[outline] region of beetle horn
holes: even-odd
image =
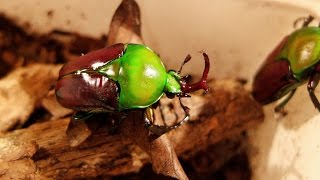
[[[207,79],[210,67],[210,63],[208,55],[204,52],[202,52],[203,58],[204,56],[205,63],[204,72],[203,70],[202,78],[197,82],[193,84],[189,84],[185,81],[188,77],[189,76],[182,77],[180,81],[181,86],[182,94],[181,96],[185,96],[186,93],[188,93],[201,89],[205,90],[205,94],[208,90]],[[180,73],[183,65],[188,62],[191,58],[191,57],[192,56],[188,55],[182,64],[182,65],[178,73]]]

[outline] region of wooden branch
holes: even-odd
[[[61,119],[53,120],[42,123],[38,123],[27,128],[0,135],[0,178],[59,178],[70,179],[78,177],[106,177],[120,175],[133,172],[138,172],[142,166],[150,161],[148,153],[144,146],[138,146],[133,140],[140,141],[131,133],[126,133],[126,127],[135,122],[125,119],[120,128],[120,132],[113,134],[108,131],[109,125],[100,126],[96,128],[89,138],[79,145],[75,147],[70,146],[66,132],[69,122],[69,117]],[[193,94],[192,99],[188,99],[184,102],[191,110],[191,122],[184,125],[168,133],[168,137],[173,145],[177,155],[187,160],[200,151],[224,139],[238,134],[242,131],[262,122],[263,118],[262,108],[250,96],[239,82],[232,80],[222,80],[220,81],[213,81],[210,85],[211,88],[210,93],[205,96],[198,94]],[[163,111],[171,108],[162,101]],[[144,124],[136,124],[134,125],[144,129]]]

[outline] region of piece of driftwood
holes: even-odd
[[[97,126],[94,132],[82,143],[75,147],[70,146],[66,132],[70,119],[69,117],[35,124],[28,128],[14,131],[0,136],[0,178],[61,178],[70,179],[80,177],[105,177],[121,175],[128,173],[137,172],[142,166],[151,161],[146,151],[131,141],[141,135],[129,133],[126,134],[126,126],[133,126],[129,124],[138,121],[131,121],[133,117],[137,117],[141,116],[141,112],[137,111],[132,114],[129,119],[125,119],[119,128],[119,132],[113,133],[109,132],[110,127],[106,121],[104,125]],[[198,94],[193,94],[192,99],[185,101],[185,103],[191,110],[191,122],[183,125],[179,128],[168,133],[167,136],[173,145],[178,156],[186,160],[198,152],[204,150],[208,147],[224,139],[238,134],[242,131],[262,122],[263,118],[263,114],[261,106],[254,101],[243,87],[241,83],[233,80],[217,80],[210,83],[211,91],[205,96]],[[161,103],[162,112],[173,107],[167,103]],[[134,125],[144,129],[144,123]],[[161,151],[157,153],[161,157]],[[173,119],[167,119],[169,122]]]

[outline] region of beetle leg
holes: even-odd
[[[146,125],[149,130],[150,131],[155,134],[159,135],[159,136],[171,130],[175,129],[190,119],[189,110],[189,108],[188,107],[183,105],[179,97],[180,104],[183,109],[185,113],[185,117],[179,122],[171,126],[165,126],[157,125],[153,124],[154,115],[153,113],[153,109],[149,108],[146,109],[145,114],[145,121]]]
[[[78,111],[72,116],[72,120],[84,120],[92,116],[94,113],[90,112]]]
[[[145,110],[145,123],[149,131],[150,131],[155,134],[159,135],[159,136],[169,131],[167,128],[167,126],[161,126],[153,124],[154,118],[154,116],[153,109],[149,107]]]
[[[295,20],[293,26],[296,27],[297,26],[297,22],[298,24],[302,19],[303,21],[302,27],[305,27],[309,25],[314,19],[314,17],[310,15],[307,17],[301,17]]]
[[[293,96],[296,91],[296,89],[292,89],[294,90],[291,90],[287,96],[286,96],[284,100],[280,102],[281,103],[277,105],[274,110],[276,112],[280,112],[282,111],[284,107]]]
[[[320,113],[320,104],[314,92],[319,82],[320,78],[318,73],[313,73],[310,78],[308,82],[307,87],[309,94],[310,97],[314,105],[318,110]]]

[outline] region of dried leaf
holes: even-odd
[[[178,179],[188,179],[184,172],[175,152],[168,138],[165,134],[159,137],[150,136],[150,133],[145,126],[144,119],[144,113],[142,109],[138,111],[133,111],[129,112],[128,117],[121,123],[120,128],[122,134],[129,139],[139,146],[148,153],[151,159],[153,169],[156,173]]]
[[[108,37],[108,44],[110,45],[118,43],[134,43],[140,44],[144,43],[141,37],[141,31],[140,12],[138,4],[133,0],[123,0],[119,7],[117,9],[112,19],[109,30]]]
[[[106,125],[111,128],[110,129],[105,131],[109,131],[112,132],[112,130],[117,130],[117,124],[113,122],[115,122],[119,123],[118,121],[114,121],[113,119],[113,114],[109,113],[103,113],[105,114],[100,113],[102,114],[94,114],[91,116],[85,119],[81,120],[75,120],[71,118],[71,120],[68,126],[68,128],[66,132],[67,136],[70,146],[75,147],[79,145],[92,135],[92,133],[96,131],[99,127],[106,126]],[[115,116],[117,120],[122,119],[116,115],[114,115]]]
[[[169,139],[166,135],[163,135],[158,138],[152,141],[151,144],[150,153],[153,169],[156,173],[161,174],[178,179],[188,179],[179,161],[176,153]]]
[[[84,142],[92,133],[92,132],[88,126],[88,125],[85,121],[79,120],[71,120],[68,126],[68,128],[66,132],[70,146],[75,147]]]

